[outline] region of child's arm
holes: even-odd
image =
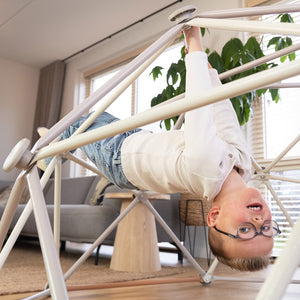
[[[213,117],[213,105],[206,105],[185,113],[185,124],[184,128],[185,142],[185,150],[186,160],[189,165],[190,170],[195,174],[200,176],[211,177],[217,176],[219,172],[219,166],[221,165],[225,167],[225,162],[223,162],[227,145],[217,134],[217,132]],[[186,101],[191,101],[193,97],[202,95],[207,90],[211,89],[210,72],[215,70],[208,70],[207,63],[207,55],[203,52],[197,51],[193,52],[190,51],[186,58],[186,67],[187,71],[186,78]]]
[[[216,168],[218,168],[224,156],[222,149],[226,148],[225,142],[218,137],[213,118],[213,105],[207,105],[185,113],[185,125],[184,129],[185,135],[185,152],[186,160],[189,165],[190,170],[194,173],[200,176],[210,177],[216,175]],[[186,64],[186,99],[188,102],[192,98],[199,95],[212,88],[210,77],[210,73],[214,70],[208,70],[208,65],[207,56],[203,51],[200,36],[200,29],[197,27],[193,27],[185,32],[188,49],[188,53],[185,60]]]
[[[236,152],[237,145],[243,145],[242,150],[246,149],[243,137],[240,130],[234,111],[229,100],[225,100],[211,105],[207,105],[186,113],[185,124],[186,157],[191,169],[194,173],[208,177],[215,176],[224,170],[228,170],[234,166],[234,159],[240,154]],[[221,84],[218,78],[217,72],[211,68],[207,61],[207,56],[202,50],[199,28],[192,28],[186,32],[186,37],[189,53],[186,57],[186,66],[187,70],[186,85],[186,97],[187,101],[193,97],[201,94],[205,91]]]

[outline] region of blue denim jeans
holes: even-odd
[[[136,189],[136,187],[128,181],[123,172],[121,164],[121,148],[122,144],[126,137],[141,130],[142,129],[136,129],[102,140],[86,145],[81,148],[86,155],[96,166],[103,175],[109,180],[113,183],[121,188]],[[103,112],[86,131],[92,130],[116,121],[120,119],[118,119],[106,112]],[[60,137],[61,139],[65,139],[70,137],[82,124],[88,117],[81,117],[62,133]]]

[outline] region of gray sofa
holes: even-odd
[[[87,176],[89,177],[69,178],[62,179],[61,216],[61,236],[60,238],[63,246],[65,241],[85,243],[92,243],[113,221],[119,215],[121,204],[121,200],[115,199],[105,199],[98,205],[91,205],[90,201],[99,180],[98,176]],[[179,239],[180,237],[179,203],[180,199],[180,194],[171,194],[171,201],[159,200],[153,200],[152,203],[156,209],[177,236]],[[54,180],[50,179],[44,189],[44,195],[51,224],[53,224],[53,217],[54,207],[53,202]],[[31,214],[22,231],[20,236],[29,237],[37,237],[37,231],[33,214]],[[161,227],[158,223],[157,228],[158,242],[172,242],[172,240],[166,232]],[[19,204],[10,229],[11,231],[24,208],[26,204]],[[116,231],[115,229],[105,240],[102,244],[113,245]],[[108,186],[104,192],[116,192],[121,191],[117,186]],[[0,192],[8,186],[11,182],[0,182]],[[0,206],[0,216],[2,216],[6,204],[1,203]]]

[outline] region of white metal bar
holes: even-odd
[[[246,277],[240,276],[242,277],[226,276],[213,276],[213,281],[228,281],[245,282],[255,282],[260,283],[264,282],[264,278],[252,277]]]
[[[300,43],[296,43],[298,44],[293,45],[264,56],[253,61],[247,63],[235,68],[222,73],[219,76],[220,80],[224,79],[242,72],[246,71],[255,67],[261,65],[270,61],[278,58],[282,56],[287,55],[296,51],[300,50]]]
[[[289,88],[300,88],[300,83],[276,83],[269,85],[264,87],[264,88],[268,89],[272,89]]]
[[[33,208],[31,199],[30,198],[24,209],[17,222],[7,240],[0,253],[0,269],[1,269],[6,260],[22,230],[31,213]],[[55,163],[56,163],[56,159],[53,159],[44,173],[41,179],[41,186],[43,190],[50,177],[53,171]]]
[[[168,42],[174,39],[183,27],[183,24],[178,24],[172,28],[163,35],[149,47],[127,65],[110,80],[108,84],[99,89],[79,105],[51,128],[44,136],[40,138],[34,146],[33,149],[35,151],[48,144],[73,123],[82,115],[87,111],[102,98],[135,70],[139,66],[146,60],[159,50]]]
[[[170,117],[175,116],[181,113],[228,98],[242,94],[246,92],[277,81],[294,76],[300,73],[300,61],[293,61],[276,67],[269,70],[266,70],[232,82],[227,83],[223,85],[204,92],[200,95],[198,95],[188,101],[183,100],[179,100],[170,104],[152,108],[126,119],[115,122],[97,129],[92,130],[56,143],[46,146],[38,151],[32,161],[32,162],[49,156],[53,156],[94,142],[100,139],[106,138],[144,125]]]
[[[174,126],[174,130],[176,130],[180,129],[181,125],[182,125],[185,118],[184,112],[183,114],[182,112],[179,116],[179,117]]]
[[[64,277],[65,281],[73,274],[80,265],[86,261],[86,260],[92,253],[105,239],[116,227],[120,222],[134,207],[134,206],[140,202],[140,201],[141,200],[136,197],[122,212],[110,225],[96,240],[85,252],[68,270],[65,274]],[[26,299],[36,299],[41,297],[42,296],[46,296],[50,295],[50,291],[51,290],[48,289],[44,290],[44,291]]]
[[[251,156],[251,161],[252,165],[257,172],[263,172],[263,169],[261,167],[254,158],[254,157]]]
[[[18,205],[21,197],[24,191],[25,185],[26,184],[25,179],[25,171],[22,171],[17,178],[13,186],[12,190],[10,194],[0,222],[0,249],[1,249],[7,234]]]
[[[276,34],[297,36],[300,35],[300,25],[293,23],[270,23],[254,21],[223,19],[196,18],[194,18],[186,23],[186,25],[191,26],[206,27],[215,29],[226,30],[243,31],[248,32],[269,33]]]
[[[281,202],[274,190],[272,186],[268,180],[264,180],[263,182],[267,187],[271,193],[274,199],[279,207],[286,218],[290,226],[293,227],[294,223],[291,218],[287,211]]]
[[[256,300],[278,300],[283,299],[284,294],[288,285],[291,281],[292,277],[300,263],[300,220],[299,218],[293,229],[291,234],[288,239],[280,255],[276,260],[274,265],[271,270],[264,284],[256,298]]]
[[[181,250],[188,260],[199,273],[202,278],[204,277],[206,273],[205,272],[184,246],[182,245],[180,241],[170,228],[158,213],[148,199],[143,199],[142,203],[147,206],[148,209],[152,212],[156,219],[176,244],[179,249]]]
[[[4,245],[1,251],[0,256],[0,270],[1,270],[14,245],[16,241],[19,236],[22,229],[23,229],[24,225],[32,212],[32,207],[33,209],[31,198],[26,205],[19,219],[5,244]]]
[[[214,278],[213,274],[219,262],[217,258],[215,258],[212,263],[208,270],[203,278],[206,283],[208,283],[212,281],[215,277]]]
[[[80,165],[93,172],[101,177],[105,177],[98,169],[85,161],[74,155],[69,152],[68,153],[64,155],[64,158],[68,159]]]
[[[105,239],[116,227],[120,222],[134,207],[140,200],[136,197],[126,208],[112,223],[98,238],[90,247],[64,275],[65,280],[67,280],[82,263],[91,255],[95,248],[96,249]]]
[[[41,188],[40,181],[36,165],[34,166],[27,176],[28,185],[32,201],[35,219],[37,228],[44,261],[44,263],[50,288],[52,299],[59,300],[68,299],[67,291],[65,285],[62,271],[55,245],[53,237],[52,230],[49,219],[45,202],[44,196]]]
[[[53,229],[54,239],[57,250],[58,255],[59,254],[60,244],[60,217],[61,197],[61,176],[62,166],[61,157],[60,157],[57,162],[55,166],[54,188],[54,212]]]
[[[294,140],[276,157],[264,170],[266,171],[264,172],[269,172],[285,155],[291,149],[300,141],[300,134],[298,134]]]
[[[197,13],[197,16],[207,18],[227,18],[244,17],[264,15],[271,14],[277,14],[284,13],[299,12],[300,10],[300,5],[294,4],[290,5],[274,5],[270,6],[254,7],[242,8],[222,10],[208,11]]]
[[[275,175],[271,174],[268,174],[267,177],[268,179],[273,180],[285,181],[287,182],[300,183],[300,179],[290,177],[280,176]]]

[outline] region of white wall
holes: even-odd
[[[8,60],[0,58],[0,127],[1,125],[0,162],[1,166],[0,173],[0,180],[14,180],[18,173],[16,170],[7,173],[2,170],[2,165],[13,146],[21,139],[25,137],[31,139],[37,93],[39,73],[38,69],[34,68]]]

